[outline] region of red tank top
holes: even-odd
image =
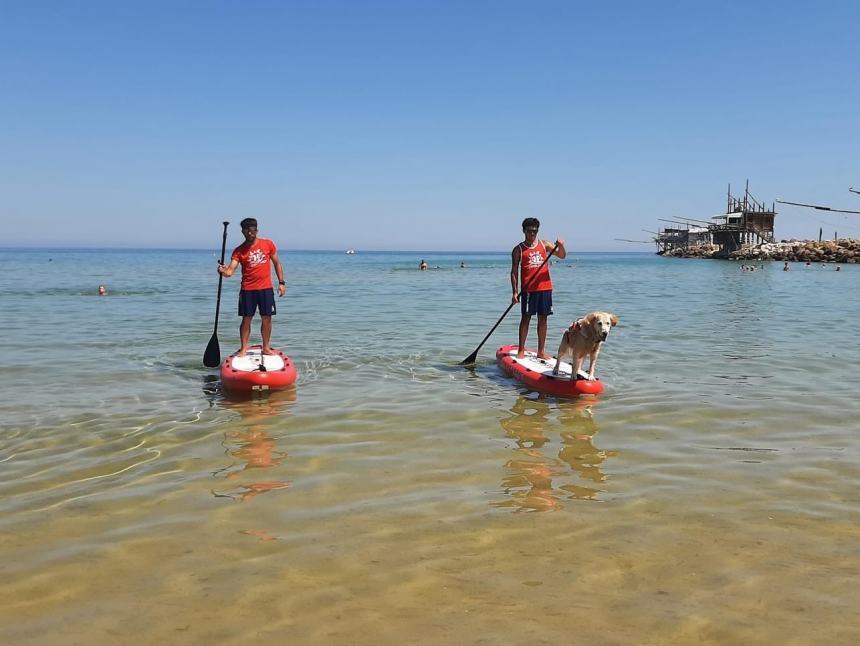
[[[521,283],[521,288],[530,292],[547,291],[553,288],[550,276],[548,264],[543,264],[548,256],[545,246],[542,241],[537,240],[532,248],[525,247],[525,243],[520,243],[521,253],[520,271]]]

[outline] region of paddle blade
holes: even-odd
[[[458,364],[459,365],[471,365],[476,363],[477,355],[477,350],[474,352],[465,359]]]
[[[214,332],[205,350],[203,361],[204,366],[211,368],[217,367],[220,363],[221,358],[220,353],[220,348],[217,336]]]

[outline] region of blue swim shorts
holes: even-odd
[[[531,292],[527,293],[521,300],[521,311],[522,315],[530,315],[547,316],[553,314],[552,307],[552,290],[544,290],[546,291]]]
[[[261,316],[270,316],[276,314],[276,306],[273,288],[268,288],[259,290],[241,290],[239,294],[238,312],[239,316],[245,317],[254,315],[258,307]]]

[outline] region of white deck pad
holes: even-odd
[[[524,359],[516,359],[516,348],[506,354],[513,357],[518,364],[522,365],[536,373],[548,376],[553,376],[553,369],[555,365],[555,357],[548,360],[538,359],[536,351],[526,350]],[[559,371],[556,377],[561,379],[565,378],[570,379],[573,371],[573,365],[567,362],[562,361],[559,366]],[[584,371],[580,369],[579,374],[580,379],[588,379],[588,374]]]
[[[261,349],[258,347],[252,347],[246,352],[245,356],[239,357],[235,356],[231,357],[231,365],[234,370],[248,372],[259,371],[262,356],[263,364],[267,371],[277,371],[283,369],[285,364],[281,356],[277,354],[273,355],[261,355]]]

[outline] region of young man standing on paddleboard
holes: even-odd
[[[552,314],[552,282],[550,277],[548,260],[550,252],[555,248],[554,255],[561,259],[567,257],[563,239],[559,239],[555,243],[537,238],[540,225],[538,218],[527,218],[521,223],[525,239],[512,250],[511,284],[513,292],[512,303],[519,301],[519,283],[523,288],[523,297],[521,301],[521,319],[519,327],[519,343],[517,358],[523,358],[531,317],[537,314],[538,358],[551,359],[545,351],[548,315]]]
[[[257,237],[257,221],[253,218],[246,218],[239,223],[246,241],[233,250],[230,266],[219,264],[218,271],[225,277],[231,277],[238,266],[242,265],[242,276],[238,312],[242,319],[240,326],[240,338],[241,346],[237,356],[244,356],[248,349],[252,322],[255,312],[259,308],[261,319],[262,353],[269,355],[275,354],[270,345],[272,329],[272,316],[276,314],[276,308],[270,268],[274,266],[278,279],[278,296],[283,297],[286,290],[283,267],[279,259],[275,244],[270,240]]]

